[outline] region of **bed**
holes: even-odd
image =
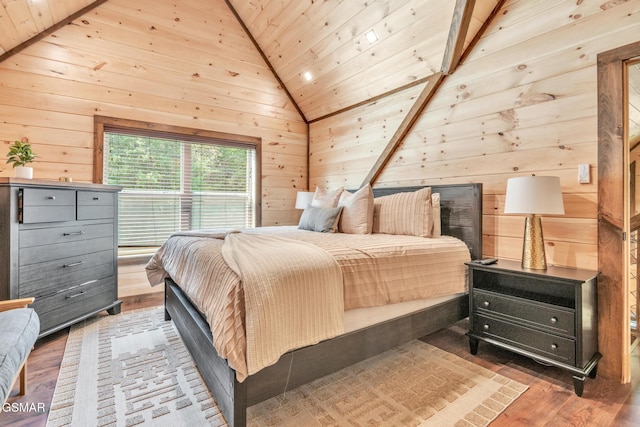
[[[213,344],[214,339],[209,325],[202,314],[172,277],[165,278],[165,318],[173,321],[208,387],[214,396],[229,425],[234,426],[246,426],[246,411],[248,407],[318,378],[412,340],[430,334],[468,316],[468,296],[464,293],[438,300],[426,307],[396,317],[392,316],[373,324],[367,323],[334,337],[290,351],[280,357],[277,362],[250,374],[240,381],[226,359],[218,355]],[[442,234],[455,237],[465,242],[472,259],[481,258],[482,242],[481,220],[482,214],[482,184],[455,184],[431,186],[433,192],[440,194]],[[423,187],[373,189],[375,197],[407,192],[413,192]]]

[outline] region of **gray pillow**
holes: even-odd
[[[325,232],[332,233],[336,232],[341,212],[342,212],[343,207],[331,208],[323,208],[311,206],[309,205],[304,211],[300,219],[298,227],[300,229],[319,232]]]

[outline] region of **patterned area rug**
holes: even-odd
[[[164,321],[163,308],[158,307],[89,319],[74,326],[69,336],[49,416],[47,426],[125,426],[144,425],[175,426],[226,426],[225,421],[208,391],[172,323]],[[486,426],[526,390],[526,386],[420,341],[412,342],[352,366],[249,408],[249,426]]]

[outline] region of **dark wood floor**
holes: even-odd
[[[464,334],[465,322],[426,337],[424,341],[527,385],[529,389],[498,418],[492,423],[492,427],[536,426],[597,426],[634,427],[640,425],[640,348],[636,348],[632,356],[632,384],[622,385],[599,377],[594,380],[587,379],[583,396],[579,398],[574,394],[571,374],[557,369],[540,365],[529,359],[481,343],[476,357],[468,352],[468,342]],[[44,404],[45,412],[0,412],[0,426],[45,426],[68,333],[67,329],[39,340],[29,359],[28,390],[26,397],[17,397],[17,387],[12,392],[14,396],[9,398],[8,403],[37,404]],[[123,311],[163,304],[163,293],[123,298]]]

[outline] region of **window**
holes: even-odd
[[[259,145],[254,141],[229,140],[227,134],[213,134],[204,136],[202,131],[175,132],[178,128],[172,128],[173,132],[143,129],[136,126],[128,127],[121,124],[101,123],[97,126],[96,139],[101,144],[102,160],[102,183],[123,186],[119,195],[118,230],[119,247],[147,248],[160,246],[171,233],[178,231],[224,227],[243,228],[259,225],[257,183],[259,159]],[[130,125],[139,123],[127,121]]]

